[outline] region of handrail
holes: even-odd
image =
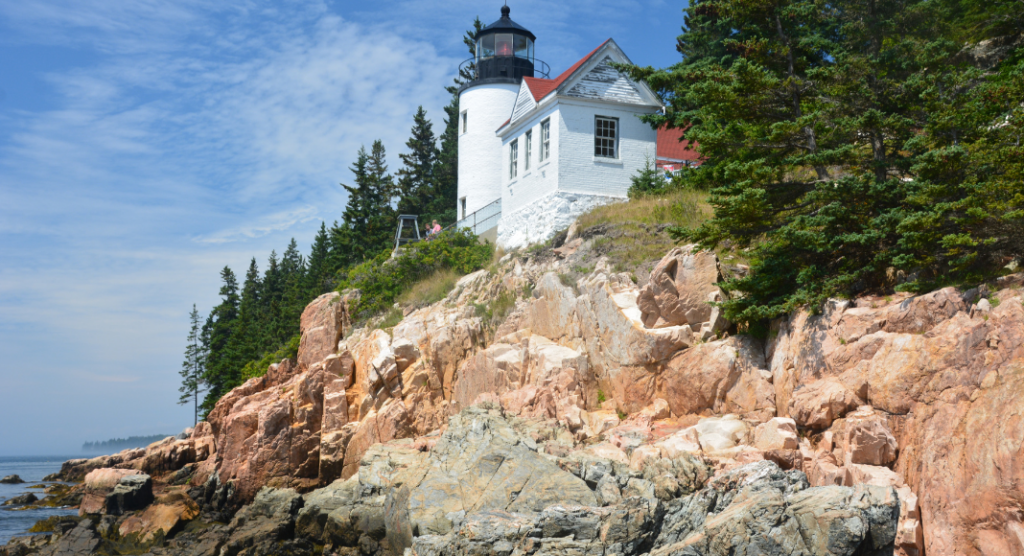
[[[497,225],[502,213],[501,209],[502,199],[499,198],[471,213],[455,223],[445,228],[445,230],[468,228],[475,234],[479,234],[480,230],[486,231]]]
[[[535,77],[550,79],[550,66],[545,62],[538,59],[533,59]],[[464,60],[459,66],[459,75],[461,76],[464,71],[470,72],[474,80],[478,78],[475,65],[478,60],[474,57]],[[514,58],[514,56],[505,56],[508,58]]]

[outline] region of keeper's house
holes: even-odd
[[[535,35],[509,18],[510,8],[504,6],[501,18],[478,33],[475,58],[466,61],[476,64],[475,79],[460,89],[458,204],[459,226],[467,226],[505,248],[516,248],[545,239],[594,206],[626,199],[631,177],[643,168],[647,159],[668,170],[697,160],[692,150],[682,143],[680,130],[655,131],[638,117],[665,110],[657,96],[643,83],[637,83],[615,69],[612,63],[631,63],[613,39],[608,40],[554,79],[548,78],[547,64],[534,58]]]

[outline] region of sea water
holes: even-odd
[[[45,496],[43,489],[33,489],[27,488],[41,483],[43,477],[59,471],[63,462],[74,458],[68,457],[51,456],[47,457],[0,457],[0,478],[15,474],[19,475],[26,483],[12,485],[0,483],[0,503],[16,496],[31,492],[41,499]],[[46,508],[18,511],[12,511],[7,507],[0,507],[0,546],[4,545],[14,536],[24,535],[38,521],[54,515],[76,515],[78,510],[62,508]]]

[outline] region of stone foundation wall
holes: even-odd
[[[497,246],[510,251],[549,239],[558,231],[566,228],[580,215],[598,206],[627,200],[623,197],[556,192],[548,195],[513,213],[503,215],[498,226]]]

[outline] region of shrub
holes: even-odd
[[[398,297],[416,282],[439,271],[448,270],[463,275],[479,269],[491,261],[494,247],[489,243],[479,244],[477,236],[466,230],[449,230],[442,233],[433,240],[416,243],[394,259],[389,251],[383,252],[373,259],[339,273],[337,290],[354,289],[360,290],[360,297],[349,306],[354,319],[363,320],[389,309]]]
[[[241,372],[243,381],[253,378],[260,377],[265,375],[270,365],[277,363],[285,359],[291,359],[296,358],[301,338],[301,334],[296,334],[283,346],[273,352],[266,352],[259,360],[247,362]]]

